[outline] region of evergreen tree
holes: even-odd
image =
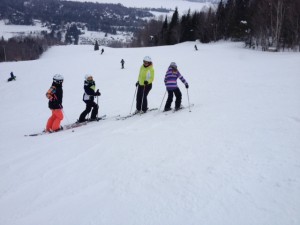
[[[191,19],[191,28],[192,26],[191,36],[192,40],[200,39],[199,38],[200,22],[198,17],[199,13],[194,12]]]
[[[193,32],[192,34],[194,28],[192,24],[192,21],[190,13],[190,9],[189,8],[187,15],[183,15],[181,21],[180,25],[181,29],[180,28],[181,34],[180,42],[191,41],[193,41]]]
[[[163,45],[167,44],[166,38],[167,40],[168,26],[168,20],[166,15],[163,25],[162,26],[162,27],[160,35],[160,39],[159,43]]]
[[[220,8],[218,8],[217,15],[219,28],[225,27],[224,28],[225,39],[226,38],[232,38],[235,40],[243,40],[247,33],[245,32],[248,30],[249,12],[249,0],[228,0],[225,7],[224,12],[220,2],[220,5],[219,3]],[[221,23],[223,19],[224,23]]]
[[[167,36],[166,40],[166,44],[170,45],[174,44],[179,43],[180,38],[179,33],[178,27],[179,25],[179,17],[178,8],[176,7],[171,19],[171,21],[168,28]]]
[[[216,13],[216,22],[217,36],[217,40],[222,39],[223,39],[225,35],[225,20],[226,16],[225,12],[225,8],[222,0],[221,0],[218,5],[218,7]]]
[[[230,38],[235,26],[235,21],[236,13],[235,4],[235,0],[227,0],[227,2],[225,8],[224,28],[224,33],[225,39]]]
[[[203,36],[201,40],[204,43],[208,43],[216,39],[215,30],[215,15],[211,8],[210,8],[206,14],[205,15],[204,29]]]
[[[178,8],[176,7],[174,12],[172,16],[172,18],[170,22],[169,28],[172,29],[178,26],[179,22],[179,17]]]
[[[249,12],[249,0],[236,0],[235,13],[235,25],[232,36],[237,39],[242,40],[243,40],[247,33],[245,32],[248,30]]]
[[[287,4],[284,23],[282,27],[282,34],[281,38],[282,42],[282,48],[290,48],[296,50],[300,51],[300,2],[299,0],[295,1],[291,0],[286,0],[286,4]]]
[[[97,39],[94,46],[94,50],[97,51],[99,50],[99,45]]]
[[[72,44],[74,39],[74,44],[77,45],[79,40],[79,36],[81,33],[79,29],[77,28],[76,24],[72,24],[69,28],[66,33],[65,42],[68,44]]]

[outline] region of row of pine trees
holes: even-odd
[[[42,53],[46,51],[50,46],[63,44],[58,39],[53,37],[45,32],[41,32],[43,33],[39,36],[23,36],[11,38],[7,41],[2,37],[0,40],[0,62],[9,61],[14,61],[33,60],[38,59]]]
[[[225,1],[221,0],[216,9],[210,8],[206,10],[198,12],[193,12],[189,11],[180,17],[177,7],[171,18],[167,17],[149,21],[146,27],[137,34],[132,46],[148,46],[169,45],[176,44],[181,42],[198,40],[203,43],[208,43],[214,41],[223,40],[244,41],[246,46],[253,48],[259,48],[263,50],[279,50],[288,49],[300,51],[300,0],[229,0]]]

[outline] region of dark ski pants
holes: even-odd
[[[98,106],[94,101],[90,100],[89,101],[85,101],[86,105],[86,109],[82,112],[79,118],[79,120],[80,122],[85,121],[86,117],[90,112],[92,109],[91,119],[96,119],[96,117],[98,113]]]
[[[148,107],[147,97],[149,93],[152,88],[152,84],[147,84],[149,85],[139,85],[138,87],[136,101],[136,108],[139,112],[141,110],[145,112],[147,111]]]
[[[174,89],[176,90],[168,90],[168,97],[165,105],[165,109],[167,109],[171,108],[171,105],[173,101],[173,96],[174,94],[176,98],[175,103],[175,109],[179,109],[181,104],[182,96],[181,92],[179,88]]]

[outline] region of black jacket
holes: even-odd
[[[85,81],[84,84],[84,88],[83,101],[94,101],[95,91],[95,83],[94,81],[90,82]]]
[[[47,97],[49,98],[49,102],[48,105],[50,109],[61,109],[63,108],[62,104],[63,94],[62,84],[58,84],[54,82],[53,82],[51,87],[47,93]]]

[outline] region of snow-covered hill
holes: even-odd
[[[300,138],[300,80],[299,53],[275,53],[261,52],[244,49],[241,43],[218,43],[206,45],[197,44],[199,51],[194,50],[193,42],[173,46],[146,48],[106,48],[103,55],[93,50],[93,46],[54,46],[37,61],[0,63],[0,125],[0,225],[80,225],[84,224],[111,225],[183,225],[219,225],[223,224],[238,225],[296,225],[300,224]],[[164,75],[171,60],[177,62],[179,69],[190,85],[189,93],[190,101],[195,105],[190,113],[187,109],[176,113],[151,112],[122,121],[110,119],[75,129],[37,137],[25,137],[23,135],[43,130],[50,113],[45,95],[51,84],[52,76],[57,73],[64,75],[64,124],[75,121],[86,106],[82,101],[84,75],[91,72],[102,94],[99,99],[100,115],[114,116],[118,114],[125,115],[129,113],[133,98],[139,68],[145,55],[152,56],[155,70],[155,80],[148,99],[150,107],[159,107],[165,94]],[[179,80],[183,98],[183,105],[187,105],[187,91]],[[17,76],[17,81],[6,83],[11,71]],[[125,59],[125,70],[121,69],[120,60]]]
[[[4,20],[0,20],[0,38],[4,38],[2,39],[7,40],[10,38],[17,36],[26,36],[30,35],[32,36],[36,36],[40,35],[42,31],[44,31],[51,32],[45,27],[43,27],[40,21],[35,20],[35,26],[17,25],[7,25]]]
[[[157,19],[165,18],[165,16],[171,17],[176,7],[177,7],[179,12],[181,16],[191,10],[191,12],[205,10],[210,7],[214,7],[217,5],[210,2],[195,2],[180,0],[152,0],[151,2],[147,1],[134,0],[126,1],[128,0],[123,1],[115,0],[73,0],[71,1],[86,2],[108,3],[117,4],[121,4],[126,7],[137,8],[154,8],[158,9],[160,8],[169,9],[169,12],[159,12],[156,10],[150,11],[155,17]],[[82,33],[79,37],[79,44],[94,44],[96,40],[103,45],[110,46],[114,42],[118,42],[126,44],[131,42],[132,40],[133,33],[128,31],[117,31],[116,34],[112,34],[102,31],[98,32],[94,31],[89,31],[87,27],[83,29],[79,28]],[[35,36],[40,35],[41,31],[46,31],[49,33],[51,29],[46,27],[47,26],[35,18],[34,22],[35,26],[15,25],[9,25],[7,20],[0,20],[0,38],[4,38],[4,40],[8,40],[10,38],[18,36]],[[60,30],[62,37],[61,41],[65,42],[64,41],[66,29],[68,28],[68,24],[64,29]],[[68,17],[66,21],[72,22]],[[149,17],[148,19],[153,19],[153,17]]]

